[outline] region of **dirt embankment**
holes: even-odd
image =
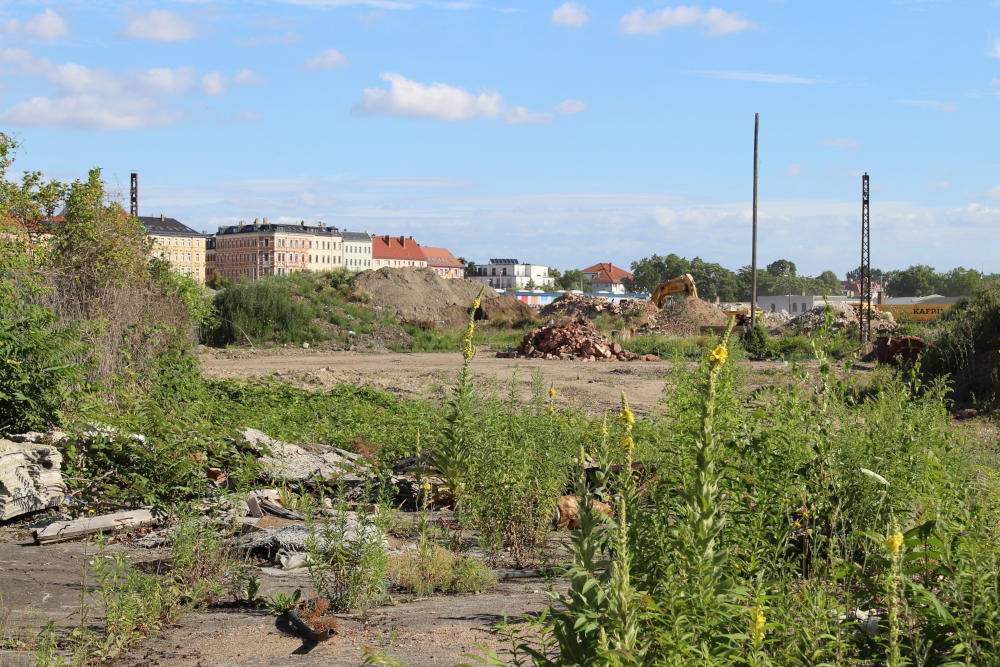
[[[367,299],[368,306],[377,312],[394,314],[403,321],[414,322],[440,320],[443,312],[450,306],[458,306],[467,309],[478,294],[482,284],[469,279],[443,279],[430,269],[384,267],[374,271],[367,271],[358,275],[355,281],[355,290],[362,299]],[[497,294],[491,287],[485,287],[484,298],[496,298]]]
[[[356,292],[375,312],[391,313],[404,322],[423,323],[438,323],[447,326],[459,326],[468,321],[468,309],[482,287],[481,282],[465,279],[443,279],[431,270],[411,268],[383,268],[359,274],[355,283]],[[527,305],[511,295],[499,295],[491,287],[485,287],[476,320],[485,320],[498,325],[520,325],[537,321],[537,314]]]

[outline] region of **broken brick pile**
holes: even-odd
[[[619,302],[615,302],[603,297],[567,292],[539,310],[541,317],[546,318],[564,316],[594,319],[603,314],[613,317],[635,316],[645,311],[648,316],[654,315],[660,311],[656,306],[647,300],[626,299]]]
[[[603,335],[592,328],[590,321],[582,317],[563,317],[546,326],[535,329],[525,336],[519,347],[512,351],[498,353],[497,357],[518,358],[572,359],[587,361],[604,360],[617,360],[622,361],[645,360],[651,361],[660,359],[657,355],[637,355],[623,348],[619,343],[610,341]]]

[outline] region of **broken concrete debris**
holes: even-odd
[[[44,444],[48,439],[47,434],[28,433],[0,440],[0,521],[5,521],[18,516],[46,509],[58,507],[64,500],[66,491],[61,472],[62,455],[53,444]]]
[[[617,360],[621,361],[644,360],[652,361],[660,358],[655,355],[637,355],[625,349],[617,342],[609,341],[604,335],[593,329],[590,321],[582,317],[562,317],[543,327],[537,328],[525,336],[519,347],[512,351],[498,353],[497,357],[518,358],[574,359],[587,361],[602,360]]]
[[[113,513],[105,515],[90,516],[68,521],[57,521],[49,524],[43,528],[34,532],[36,543],[44,544],[77,538],[101,532],[115,532],[152,523],[158,518],[150,509],[140,509]]]

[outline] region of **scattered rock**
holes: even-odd
[[[232,548],[236,553],[258,557],[272,563],[280,562],[281,555],[307,551],[307,542],[310,538],[310,529],[305,525],[300,523],[288,525],[274,530],[267,530],[249,533],[238,538],[233,542]],[[354,519],[347,519],[342,527],[336,523],[332,523],[329,530],[322,526],[318,526],[313,530],[318,548],[324,550],[331,546],[340,545],[346,547],[362,538],[380,541],[388,549],[387,537],[372,524],[363,524]]]

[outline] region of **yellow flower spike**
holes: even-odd
[[[762,609],[759,605],[755,607],[754,619],[751,624],[751,634],[759,641],[764,639],[764,634],[763,629],[766,623],[766,617]]]
[[[728,351],[726,346],[720,343],[713,348],[709,356],[709,361],[712,367],[718,367],[722,365],[726,362],[728,355]]]
[[[425,492],[429,492],[431,490],[431,486],[430,483],[425,481],[422,488]]]
[[[634,439],[630,436],[625,436],[621,442],[622,449],[626,451],[634,449],[635,445]]]
[[[898,553],[904,540],[903,534],[897,530],[891,535],[890,535],[886,541],[886,548],[892,553]]]
[[[548,411],[550,415],[554,414],[554,409],[552,406],[548,406]]]
[[[556,394],[556,390],[554,389],[554,385],[549,387],[551,388],[548,391],[548,395],[553,398]]]
[[[627,407],[622,409],[619,417],[623,424],[629,425],[629,426],[633,425],[635,421],[634,417],[634,413]]]

